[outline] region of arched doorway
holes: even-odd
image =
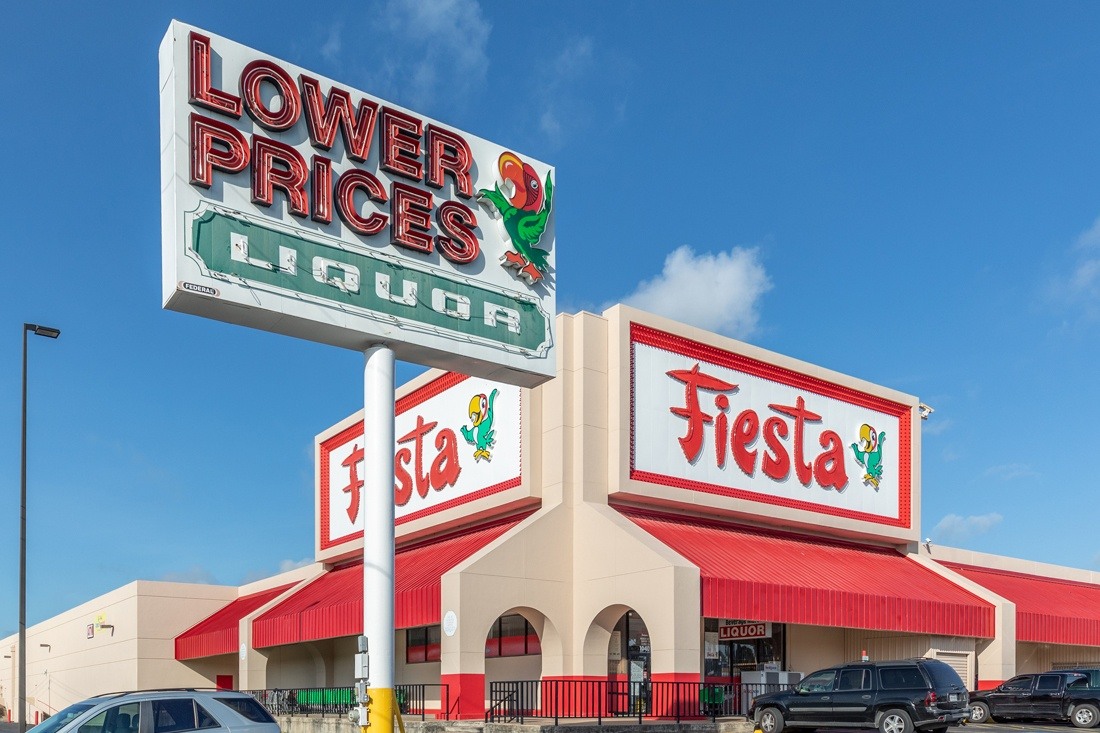
[[[515,608],[498,617],[489,628],[485,641],[485,677],[487,685],[495,681],[538,680],[542,675],[542,646],[539,633],[544,622],[542,617],[524,609],[525,613]],[[533,623],[528,615],[536,616]]]
[[[611,632],[608,644],[607,661],[611,713],[631,715],[648,712],[650,705],[650,682],[652,667],[652,649],[649,632],[643,618],[634,610],[627,610],[618,620]]]

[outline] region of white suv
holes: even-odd
[[[182,733],[188,731],[202,731],[206,733],[280,733],[280,728],[264,707],[248,694],[223,690],[171,689],[100,695],[72,705],[31,729],[29,733]]]

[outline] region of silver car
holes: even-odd
[[[40,724],[30,729],[29,733],[178,733],[201,730],[210,733],[280,733],[280,728],[264,707],[248,694],[223,690],[169,689],[100,695],[69,706]]]

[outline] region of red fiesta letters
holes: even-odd
[[[812,423],[820,423],[823,417],[809,409],[802,394],[796,397],[793,405],[769,404],[768,408],[775,413],[763,419],[753,408],[742,410],[730,421],[728,414],[730,407],[730,395],[738,391],[738,385],[704,373],[697,362],[691,369],[667,371],[667,375],[685,386],[684,406],[670,407],[669,412],[686,420],[686,433],[677,440],[687,461],[694,464],[700,457],[707,427],[713,424],[713,443],[715,447],[715,464],[724,469],[729,452],[740,470],[747,476],[755,476],[761,451],[760,470],[764,475],[776,481],[783,481],[791,474],[792,462],[796,479],[805,487],[815,482],[822,488],[843,490],[848,482],[844,461],[844,445],[836,431],[826,429],[821,431],[817,441],[821,450],[811,462],[806,450],[806,425]],[[706,412],[701,402],[700,392],[715,393],[711,401],[715,413]],[[765,444],[762,452],[757,446],[761,435]]]

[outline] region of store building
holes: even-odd
[[[451,373],[429,372],[399,390],[395,457],[397,683],[447,684],[453,716],[483,716],[488,683],[495,680],[604,679],[731,682],[760,671],[806,672],[841,661],[929,655],[952,663],[972,688],[988,687],[1017,673],[1079,663],[1100,663],[1100,578],[1090,572],[921,544],[921,421],[918,398],[619,305],[602,314],[559,315],[557,378],[530,390]],[[361,415],[353,415],[317,437],[316,563],[242,588],[137,582],[28,630],[28,680],[35,710],[49,713],[78,696],[127,687],[204,684],[249,689],[351,685],[356,637],[362,630]],[[14,706],[15,637],[0,642],[12,665],[0,669],[5,704]],[[48,663],[54,700],[43,702],[39,683]]]

